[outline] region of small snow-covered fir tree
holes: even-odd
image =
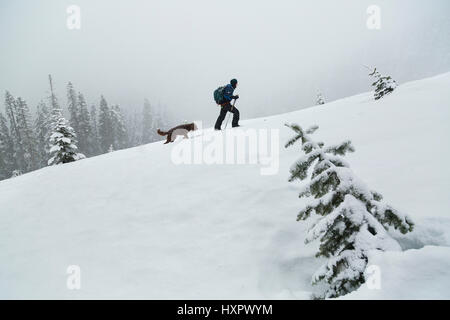
[[[319,91],[317,94],[316,106],[317,105],[321,105],[325,104],[325,100],[321,92]]]
[[[53,114],[52,131],[49,141],[50,145],[49,153],[51,157],[48,161],[48,165],[56,165],[76,161],[85,158],[85,156],[77,151],[78,149],[76,145],[76,136],[73,128],[69,125],[67,121],[61,114],[58,110],[54,110]]]
[[[394,91],[394,90],[397,86],[397,83],[389,76],[383,76],[374,68],[373,72],[369,74],[369,75],[373,77],[377,80],[371,84],[375,87],[375,91],[374,95],[376,101],[377,100],[381,98],[385,95],[390,93]]]
[[[308,232],[305,242],[308,243],[316,239],[320,239],[320,246],[316,256],[329,258],[325,264],[314,274],[312,283],[326,282],[326,288],[319,298],[331,298],[344,295],[356,289],[365,281],[364,274],[368,261],[368,252],[372,250],[401,250],[400,246],[387,232],[389,226],[398,229],[402,234],[413,230],[413,223],[410,218],[383,202],[380,194],[374,191],[370,191],[365,184],[356,177],[343,157],[348,152],[353,152],[354,148],[349,140],[337,145],[325,147],[323,143],[313,141],[309,135],[315,132],[319,127],[315,126],[305,131],[299,125],[288,125],[296,134],[285,146],[289,147],[301,139],[302,149],[306,155],[295,163],[291,168],[291,182],[297,179],[303,180],[307,179],[312,168],[311,179],[300,193],[300,197],[310,197],[311,201],[299,212],[297,220],[306,220],[313,215],[318,219]]]

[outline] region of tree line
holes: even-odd
[[[65,110],[61,106],[59,100],[55,94],[51,75],[49,75],[50,96],[38,103],[34,118],[27,103],[23,98],[14,96],[7,90],[4,97],[5,115],[0,110],[0,180],[6,179],[50,165],[73,161],[86,157],[90,157],[117,150],[157,141],[159,137],[156,132],[157,128],[164,127],[170,122],[165,112],[152,106],[147,98],[141,110],[126,114],[117,104],[110,105],[104,96],[100,97],[99,105],[93,104],[89,106],[83,94],[75,90],[74,86],[70,81],[67,85],[67,104]]]

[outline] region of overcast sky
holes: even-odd
[[[66,103],[65,87],[68,81],[72,81],[76,89],[84,93],[89,103],[98,103],[102,93],[110,103],[118,103],[124,108],[141,107],[146,96],[154,104],[163,103],[180,119],[203,120],[209,125],[217,117],[218,109],[212,99],[213,90],[233,78],[239,79],[238,93],[242,96],[237,105],[243,119],[285,112],[314,105],[317,89],[321,90],[328,101],[370,90],[370,80],[362,64],[377,66],[382,73],[389,74],[400,83],[450,71],[450,0],[391,0],[387,1],[285,0],[89,0],[0,0],[0,91],[10,90],[13,95],[24,97],[32,108],[48,94],[47,74],[52,73],[60,102]],[[66,25],[67,16],[66,9],[71,3],[81,7],[81,30],[69,30]],[[381,30],[369,30],[366,25],[368,5],[377,4],[381,9]]]

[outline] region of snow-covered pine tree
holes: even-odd
[[[169,118],[167,114],[167,109],[163,107],[164,106],[160,103],[159,102],[157,107],[154,111],[153,122],[153,128],[154,128],[153,132],[155,139],[155,140],[159,140],[161,138],[156,132],[157,129],[160,128],[172,127],[170,123]]]
[[[19,97],[16,99],[6,90],[5,99],[5,106],[7,115],[10,121],[10,133],[13,140],[14,150],[14,158],[16,159],[17,169],[23,172],[27,172],[37,168],[37,156],[36,145],[29,109],[25,101]]]
[[[152,110],[151,105],[148,99],[145,99],[142,114],[142,127],[141,144],[146,144],[152,142],[153,132],[154,128]]]
[[[75,130],[77,134],[78,144],[80,152],[88,156],[91,156],[95,154],[94,138],[92,134],[91,120],[86,101],[82,93],[78,93],[77,101],[78,105],[77,109],[78,111],[78,132]]]
[[[70,117],[69,121],[72,127],[75,131],[78,136],[79,132],[79,110],[78,108],[79,106],[76,92],[71,82],[68,82],[67,87],[67,98],[68,104],[67,104]]]
[[[383,76],[378,72],[376,68],[374,68],[373,72],[369,74],[369,75],[373,77],[377,80],[371,84],[375,87],[374,99],[377,100],[381,98],[385,95],[390,93],[394,91],[394,90],[397,86],[397,83],[389,76]]]
[[[168,128],[173,127],[173,124],[171,120],[170,121],[171,117],[169,116],[167,107],[163,105],[160,103],[158,103],[158,107],[154,110],[152,114],[153,118],[153,134],[154,140],[152,141],[157,141],[161,139],[161,138],[156,132],[158,128]]]
[[[141,139],[140,133],[141,134],[142,133],[141,122],[141,118],[137,111],[135,110],[131,113],[133,114],[128,114],[126,124],[128,134],[129,138],[129,143],[131,147],[137,146],[140,145]]]
[[[111,117],[111,112],[108,106],[107,102],[103,96],[101,96],[100,107],[98,131],[99,133],[99,138],[101,150],[102,153],[106,153],[114,142],[113,135],[113,131]]]
[[[51,115],[45,103],[42,100],[37,107],[36,116],[34,124],[34,130],[36,134],[37,146],[39,157],[39,167],[47,166],[48,158],[47,160],[48,150],[48,142],[50,134],[51,128]]]
[[[18,130],[20,131],[21,143],[24,153],[24,161],[25,167],[20,169],[24,172],[28,172],[37,169],[39,166],[39,157],[38,152],[36,147],[37,143],[35,137],[31,116],[27,103],[22,98],[18,97],[16,100],[17,112],[17,116],[16,118]]]
[[[100,142],[98,131],[97,106],[93,105],[92,104],[90,112],[91,128],[91,136],[93,152],[93,155],[98,155],[101,153]]]
[[[50,144],[49,153],[51,157],[48,161],[48,165],[56,165],[76,161],[85,158],[85,157],[82,153],[78,153],[78,149],[76,145],[76,135],[72,127],[69,125],[67,120],[62,116],[61,112],[54,110],[52,118],[52,132],[49,141]]]
[[[312,197],[311,201],[299,212],[297,220],[306,220],[313,214],[318,219],[308,232],[305,242],[307,243],[320,238],[320,246],[316,256],[328,258],[327,262],[315,273],[312,280],[313,284],[321,282],[326,283],[326,289],[318,298],[331,298],[344,295],[356,289],[365,281],[364,274],[368,261],[368,252],[372,250],[401,250],[400,245],[386,232],[390,226],[402,233],[412,231],[414,224],[410,218],[383,202],[381,194],[369,190],[364,183],[356,177],[343,157],[348,152],[353,152],[354,148],[349,140],[337,145],[325,147],[323,143],[313,141],[309,135],[315,132],[319,127],[315,126],[305,131],[299,125],[288,125],[296,134],[285,146],[289,147],[301,139],[302,149],[306,155],[295,163],[290,170],[291,176],[289,181],[308,179],[310,167],[312,170],[311,179],[300,193],[299,197]]]
[[[56,96],[54,92],[53,85],[52,75],[48,75],[49,81],[50,91],[49,102],[51,109],[52,114],[54,110],[58,110],[55,112],[59,112],[60,114],[60,108],[57,97]]]
[[[325,100],[321,92],[319,91],[318,90],[317,96],[316,105],[321,105],[325,104]]]
[[[113,145],[115,150],[119,150],[128,147],[128,138],[126,129],[121,111],[119,105],[114,105],[111,109],[111,124],[113,132]]]
[[[14,156],[14,147],[13,140],[10,134],[9,127],[8,129],[7,121],[3,114],[0,111],[0,180],[6,179],[12,176],[13,172],[16,168],[16,164]]]
[[[16,170],[22,170],[26,167],[25,156],[25,152],[22,143],[21,131],[18,125],[18,109],[17,105],[16,100],[9,91],[5,91],[5,106],[6,114],[9,120],[10,124],[9,128],[10,130],[10,135],[13,141],[14,152],[13,156],[16,162]]]

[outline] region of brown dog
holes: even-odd
[[[177,126],[173,128],[166,132],[162,131],[159,128],[157,131],[158,134],[162,136],[167,136],[167,141],[163,144],[166,144],[175,141],[176,137],[180,135],[186,137],[184,138],[188,138],[188,132],[197,130],[197,127],[195,123],[189,123],[191,124],[186,124]]]

